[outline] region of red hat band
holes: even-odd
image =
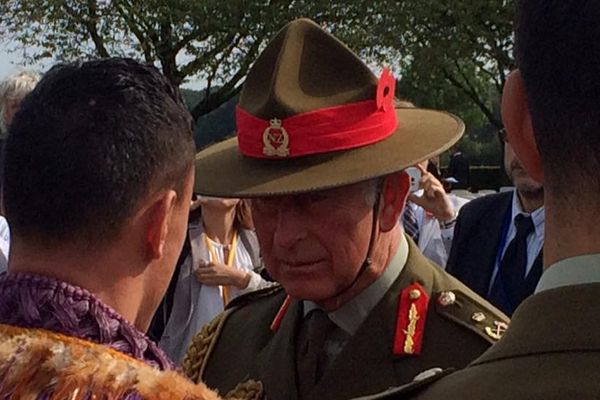
[[[268,121],[254,116],[238,106],[236,110],[237,135],[240,152],[244,155],[256,158],[272,158],[297,157],[328,152],[353,149],[378,142],[388,137],[397,129],[398,123],[394,106],[395,80],[386,68],[378,82],[376,99],[326,108],[295,115],[284,119],[274,118]]]

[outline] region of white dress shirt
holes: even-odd
[[[167,322],[159,345],[173,360],[178,361],[182,360],[195,334],[220,313],[224,311],[223,290],[221,286],[210,286],[201,284],[195,277],[195,270],[201,262],[213,261],[224,263],[224,246],[209,240],[215,251],[218,260],[212,260],[207,244],[201,220],[188,224],[190,238],[191,252],[181,266],[176,286],[171,314]],[[265,280],[253,270],[252,259],[249,252],[252,249],[246,249],[243,240],[238,240],[232,267],[251,273],[250,284],[243,290],[230,286],[230,300],[247,292],[275,285]]]

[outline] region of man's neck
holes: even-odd
[[[69,245],[63,247],[55,246],[50,249],[44,246],[24,245],[14,240],[12,244],[8,269],[9,273],[15,273],[19,272],[50,277],[88,290],[143,332],[147,331],[150,321],[149,317],[144,317],[140,311],[144,305],[144,283],[143,266],[135,267],[135,262],[122,251],[106,249],[102,252],[86,252]]]
[[[596,203],[590,200],[586,201],[580,198],[576,204],[568,204],[555,200],[556,196],[548,195],[545,205],[545,228],[544,261],[545,268],[559,261],[569,258],[583,255],[600,253],[600,225]]]
[[[529,214],[533,212],[538,209],[544,205],[544,194],[543,190],[532,192],[517,191],[516,192],[518,196],[519,201],[522,211]]]
[[[400,235],[403,233],[397,225],[392,231],[385,233],[379,233],[377,238],[374,240],[371,258],[372,262],[357,279],[352,286],[335,297],[321,301],[314,302],[328,312],[334,311],[338,309],[368,287],[382,275],[398,250],[400,243]]]
[[[234,225],[236,213],[235,207],[226,209],[211,208],[207,207],[202,210],[202,218],[204,227],[204,231],[209,238],[214,241],[223,244],[230,244],[234,233]]]

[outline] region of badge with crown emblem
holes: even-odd
[[[270,126],[266,128],[263,134],[263,142],[264,144],[263,153],[268,156],[281,157],[285,157],[289,156],[289,135],[282,125],[282,121],[276,118],[270,120]]]

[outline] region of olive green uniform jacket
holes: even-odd
[[[573,399],[600,399],[600,314],[597,307],[600,284],[583,284],[546,290],[530,297],[521,304],[513,316],[510,327],[502,339],[466,368],[443,377],[434,376],[426,381],[413,383],[375,396],[366,397],[365,400],[393,399],[444,400],[448,399],[517,400],[554,400]]]
[[[384,297],[374,308],[325,373],[313,391],[312,398],[334,400],[374,393],[409,382],[422,371],[434,367],[463,367],[487,349],[495,340],[486,333],[486,328],[496,320],[506,321],[506,317],[466,287],[423,256],[409,239],[409,253],[405,267]],[[189,377],[196,381],[200,379],[226,397],[234,394],[240,398],[267,398],[273,400],[297,400],[295,347],[296,337],[303,319],[302,301],[292,300],[277,331],[269,329],[287,295],[281,289],[268,289],[238,299],[220,316],[196,336],[184,363],[184,368]],[[419,283],[430,297],[420,355],[394,355],[393,348],[399,304],[399,296],[402,290],[415,282]],[[439,303],[440,293],[452,290],[455,301]],[[476,322],[472,317],[476,312],[487,316],[483,322]]]

